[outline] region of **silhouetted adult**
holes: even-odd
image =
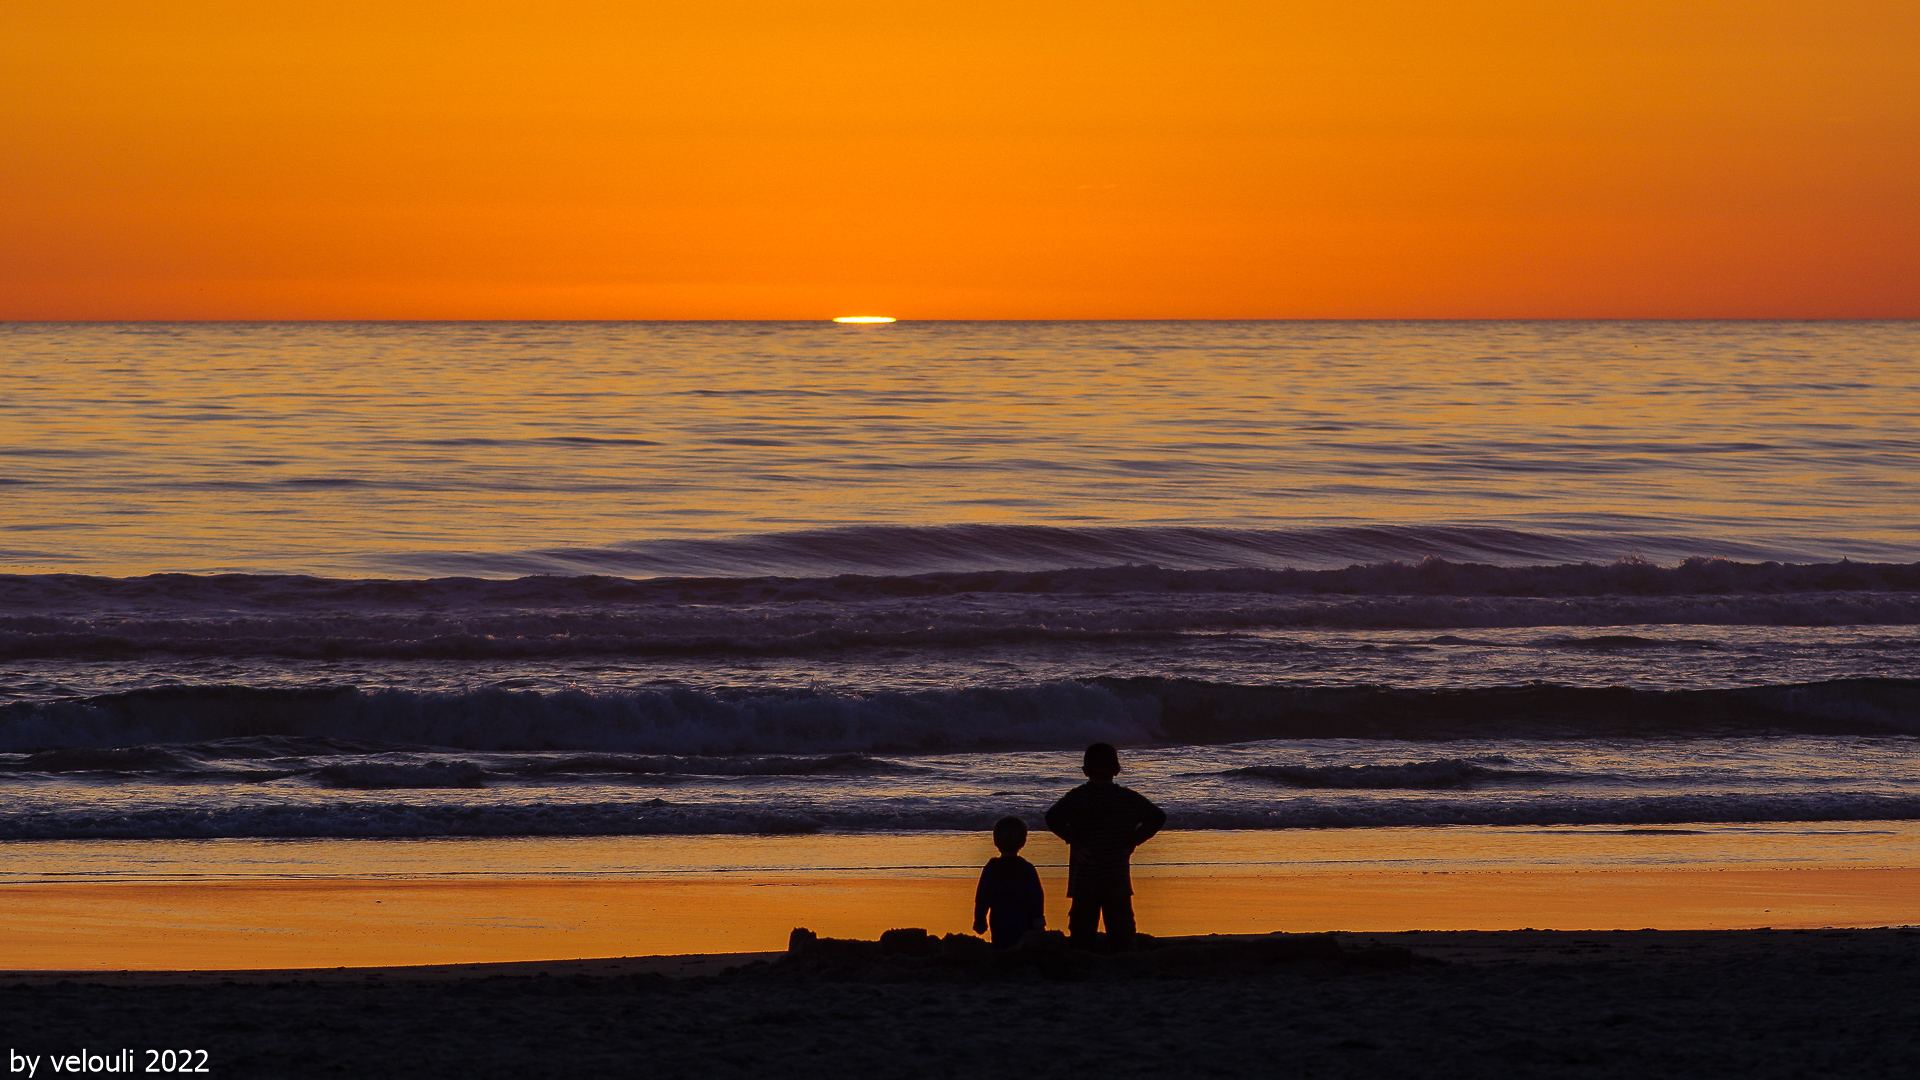
[[[1142,795],[1113,783],[1121,768],[1116,749],[1107,743],[1088,746],[1082,765],[1089,782],[1072,789],[1045,814],[1046,826],[1070,846],[1068,893],[1071,902],[1068,919],[1069,939],[1084,946],[1090,943],[1103,918],[1110,944],[1117,949],[1131,948],[1135,931],[1129,859],[1134,849],[1164,827],[1167,815]]]

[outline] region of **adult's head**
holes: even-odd
[[[1005,816],[998,820],[993,827],[993,837],[996,848],[1006,855],[1013,855],[1023,847],[1028,837],[1028,828],[1023,820],[1016,816]]]
[[[1083,771],[1089,778],[1100,779],[1111,779],[1121,771],[1117,750],[1111,744],[1103,743],[1090,744],[1085,753],[1083,764]]]

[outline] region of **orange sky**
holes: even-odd
[[[907,318],[1410,317],[1920,317],[1920,5],[1908,0],[1449,0],[1188,0],[624,0],[10,0],[0,7],[0,318],[814,318],[873,311]]]

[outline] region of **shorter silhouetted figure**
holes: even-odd
[[[1090,945],[1103,916],[1110,945],[1117,949],[1131,948],[1136,925],[1131,900],[1130,857],[1134,849],[1164,827],[1167,815],[1145,797],[1112,781],[1121,770],[1116,749],[1105,742],[1087,747],[1082,768],[1089,781],[1069,792],[1046,812],[1047,827],[1070,846],[1068,895],[1071,901],[1068,919],[1070,939],[1081,946]]]
[[[975,897],[974,929],[976,933],[986,932],[991,925],[991,940],[994,948],[1003,949],[1017,945],[1029,930],[1044,929],[1044,893],[1034,866],[1018,854],[1029,836],[1026,824],[1018,817],[1008,816],[997,820],[993,830],[994,843],[1002,855],[988,861],[981,873]]]

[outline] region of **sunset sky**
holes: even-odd
[[[540,0],[10,0],[0,10],[1,319],[814,318],[869,312],[912,318],[1920,317],[1920,5],[1908,0],[1353,0],[1349,2],[1105,0]]]

